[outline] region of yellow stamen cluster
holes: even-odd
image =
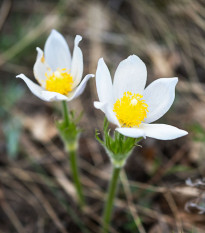
[[[66,69],[57,69],[57,71],[53,72],[51,75],[45,74],[47,78],[46,81],[45,89],[49,91],[56,92],[61,94],[66,95],[71,91],[72,91],[73,78],[72,77],[67,71],[66,73]]]
[[[114,105],[113,111],[116,113],[116,117],[117,117],[122,127],[138,127],[145,118],[146,118],[148,110],[148,106],[142,98],[143,98],[143,96],[139,94],[133,94],[130,92],[125,92],[122,98],[117,100],[115,104]]]

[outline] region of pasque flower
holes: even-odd
[[[116,129],[120,134],[130,137],[137,138],[144,137],[149,137],[164,140],[168,140],[177,138],[186,135],[188,132],[166,124],[150,124],[163,116],[170,108],[175,98],[175,87],[178,81],[178,78],[161,78],[155,81],[145,88],[147,77],[147,72],[146,67],[142,60],[135,55],[131,55],[120,63],[115,73],[113,84],[110,73],[103,59],[99,59],[96,75],[96,83],[99,102],[94,102],[94,106],[104,112],[108,120],[118,126]]]
[[[91,77],[95,76],[91,74],[86,75],[82,81],[83,67],[83,57],[82,52],[78,45],[82,38],[81,36],[77,35],[75,39],[74,46],[73,55],[71,59],[70,51],[66,41],[62,35],[58,32],[56,30],[52,30],[45,44],[44,52],[39,48],[37,48],[37,58],[33,68],[34,74],[36,79],[40,85],[38,85],[33,82],[23,74],[18,75],[17,78],[23,79],[32,93],[41,99],[45,101],[70,101],[79,96],[83,92],[87,82]]]

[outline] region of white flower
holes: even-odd
[[[83,92],[87,82],[91,77],[95,76],[91,74],[86,75],[82,82],[81,82],[83,71],[83,57],[81,49],[77,46],[82,39],[82,37],[78,35],[76,36],[72,60],[69,48],[64,37],[60,33],[55,30],[52,30],[45,44],[44,52],[39,48],[37,48],[37,58],[33,68],[34,74],[36,79],[40,85],[38,85],[33,82],[23,74],[18,75],[17,78],[23,79],[32,93],[41,99],[45,101],[70,101],[79,96]]]
[[[166,124],[150,124],[163,116],[170,108],[175,98],[175,87],[178,81],[178,78],[162,78],[155,81],[145,88],[147,73],[146,66],[139,57],[132,55],[120,63],[115,73],[113,83],[108,69],[103,59],[101,58],[98,63],[96,74],[96,83],[98,96],[100,102],[94,102],[94,106],[104,112],[109,121],[118,126],[116,130],[120,133],[126,136],[135,138],[144,137],[150,137],[163,140],[168,140],[177,138],[186,135],[187,132]]]

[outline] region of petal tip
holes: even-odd
[[[90,78],[94,78],[96,76],[93,74],[88,74],[84,77],[83,81],[85,79],[89,80]]]
[[[21,73],[21,74],[16,75],[16,78],[21,78],[25,76],[25,75]]]
[[[43,54],[43,51],[38,47],[36,47],[37,55],[37,60],[40,56],[41,58]]]
[[[188,132],[184,130],[181,130],[181,135],[184,136],[188,135]]]
[[[53,37],[58,36],[56,37],[60,36],[63,37],[62,34],[55,29],[52,29],[48,38],[51,37]]]
[[[129,56],[126,60],[133,61],[142,61],[144,63],[137,55],[133,54]]]
[[[142,59],[140,59],[137,55],[133,54],[134,55],[131,55],[126,59],[124,61],[129,64],[133,66],[139,66],[139,65],[143,67],[145,70],[146,68],[146,66]]]
[[[172,138],[171,137],[171,141],[173,139],[175,139],[188,135],[188,132],[184,130],[180,129],[178,129],[178,132],[176,136]]]
[[[167,84],[168,86],[170,84],[171,85],[173,89],[175,89],[178,82],[178,77],[174,77],[172,78],[168,78],[169,83],[168,81]]]
[[[174,83],[177,84],[179,79],[177,78],[179,77],[174,77],[173,80]]]
[[[160,78],[155,81],[159,80],[160,83],[161,81],[166,83],[167,85],[172,84],[176,85],[178,82],[178,77],[172,77],[168,78]]]
[[[98,63],[102,63],[103,62],[104,64],[104,58],[102,56],[98,61]]]
[[[76,35],[74,43],[76,44],[74,45],[78,45],[81,40],[82,40],[82,36],[78,35]]]
[[[56,29],[52,29],[50,34],[55,34],[55,33],[59,34],[59,33]]]
[[[133,54],[129,56],[128,59],[134,59],[139,58],[137,55]]]
[[[100,58],[98,61],[97,69],[96,72],[96,77],[97,75],[97,74],[100,70],[100,74],[101,72],[106,66],[106,65],[103,58]]]
[[[98,101],[95,101],[94,100],[93,105],[96,109],[99,109],[103,108],[105,104]]]

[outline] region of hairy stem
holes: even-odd
[[[112,177],[110,182],[108,192],[106,201],[104,209],[103,218],[102,233],[107,233],[109,229],[110,222],[112,213],[114,199],[115,197],[117,188],[119,175],[121,170],[121,167],[113,167]]]
[[[78,140],[76,137],[76,140],[70,141],[66,141],[65,143],[67,153],[68,151],[70,162],[70,167],[76,191],[78,198],[79,203],[81,207],[83,207],[85,203],[84,197],[83,195],[82,186],[80,182],[78,166],[77,165],[77,150]],[[62,101],[63,109],[63,113],[65,125],[65,127],[68,127],[70,122],[68,109],[66,101]]]

